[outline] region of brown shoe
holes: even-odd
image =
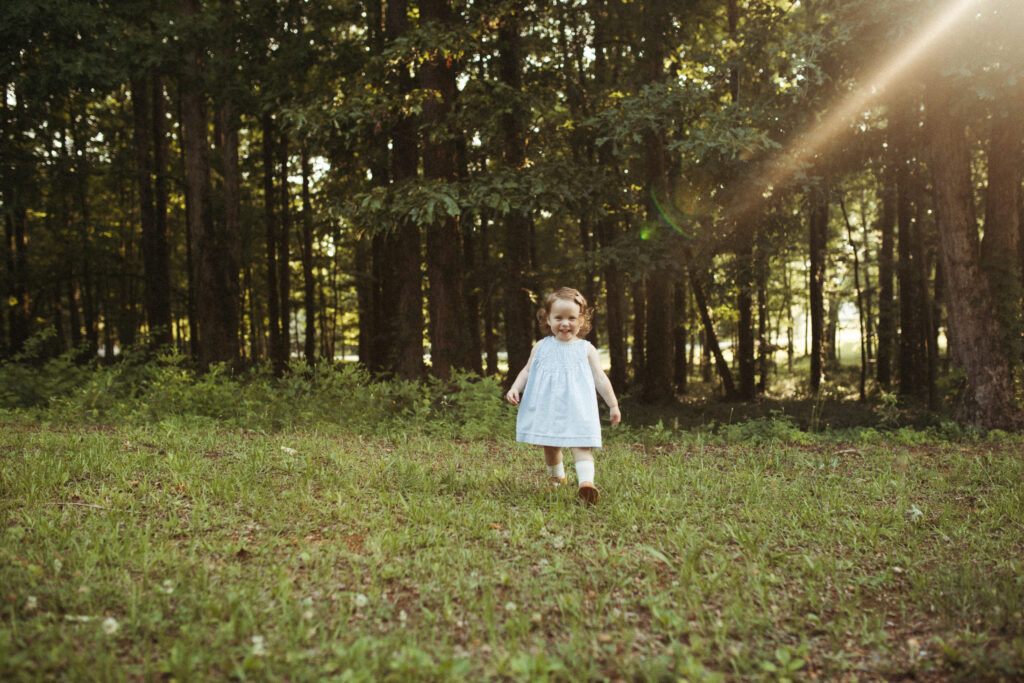
[[[547,487],[549,489],[554,489],[559,488],[567,483],[567,477],[552,477],[554,476],[548,478]]]
[[[578,492],[578,496],[581,501],[587,505],[592,505],[597,503],[599,498],[599,490],[590,482],[583,482],[579,487]]]

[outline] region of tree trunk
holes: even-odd
[[[632,282],[630,287],[632,296],[631,300],[633,315],[633,339],[631,349],[631,363],[633,370],[634,385],[640,385],[643,379],[644,368],[646,367],[645,351],[646,345],[646,290],[644,278],[640,278]]]
[[[646,334],[643,360],[636,365],[639,382],[643,389],[643,398],[649,402],[666,402],[674,399],[674,336],[672,315],[674,310],[674,278],[667,264],[663,262],[653,269],[646,284]],[[652,84],[660,83],[665,79],[664,66],[666,50],[664,33],[669,23],[665,0],[649,0],[642,5],[643,38],[644,42],[641,64],[643,83]],[[667,187],[666,154],[664,137],[660,129],[649,127],[643,131],[643,169],[646,194],[646,223],[651,226],[663,224],[653,198],[658,194],[664,195]],[[674,234],[663,235],[659,230],[654,237],[661,242],[661,248],[670,248]]]
[[[136,161],[136,178],[138,187],[139,211],[142,240],[145,291],[144,298],[147,321],[149,325],[152,344],[157,345],[155,335],[158,327],[156,310],[158,305],[160,282],[154,275],[157,268],[156,261],[156,239],[155,212],[152,179],[153,174],[150,144],[153,133],[149,118],[152,112],[152,107],[150,102],[151,90],[146,79],[140,78],[132,78],[130,84],[133,118],[133,138]]]
[[[675,282],[674,301],[675,310],[674,315],[675,324],[674,329],[674,362],[673,383],[676,393],[685,394],[688,388],[688,375],[687,346],[689,315],[688,307],[689,293],[686,286],[686,280],[681,278]]]
[[[150,236],[143,235],[143,247],[146,253],[145,262],[147,314],[153,346],[169,346],[172,342],[172,325],[170,263],[170,248],[168,240],[168,208],[169,200],[168,177],[168,143],[166,131],[166,100],[162,77],[155,74],[152,79],[152,103],[151,131],[153,146],[154,197],[153,230]]]
[[[301,155],[302,188],[301,192],[302,206],[302,263],[304,290],[305,336],[304,343],[304,355],[307,363],[311,365],[315,363],[316,357],[316,319],[317,315],[316,294],[316,284],[313,263],[313,215],[311,202],[309,182],[310,178],[310,167],[308,154],[304,148]]]
[[[770,315],[768,303],[768,292],[769,266],[767,256],[763,248],[758,245],[755,263],[755,272],[757,292],[758,326],[757,354],[759,379],[757,385],[757,394],[764,394],[767,390],[768,382],[774,354],[770,340]]]
[[[901,395],[922,397],[926,394],[928,373],[927,336],[923,304],[928,295],[918,275],[921,271],[916,261],[919,257],[917,247],[923,238],[923,228],[916,219],[914,203],[916,179],[909,160],[913,158],[918,143],[913,133],[916,128],[917,116],[913,101],[907,100],[899,104],[892,122],[894,143],[896,150],[896,217],[898,237],[897,244],[898,259],[896,273],[899,290],[899,318],[900,324],[898,361],[899,391]]]
[[[291,359],[291,262],[290,239],[293,226],[290,206],[289,159],[289,136],[286,130],[280,128],[278,144],[278,189],[280,196],[278,208],[280,213],[280,230],[277,237],[277,256],[279,299],[281,357],[280,361],[284,367]]]
[[[497,280],[492,278],[484,288],[484,295],[481,302],[484,333],[484,345],[486,360],[486,376],[495,377],[498,373],[498,357],[497,336],[495,332],[495,309],[492,305],[494,287]],[[489,228],[490,222],[488,216],[484,214],[481,218],[481,270],[485,273],[491,273]]]
[[[274,151],[276,135],[274,121],[270,112],[264,112],[262,119],[262,128],[263,144],[262,149],[264,197],[264,212],[266,251],[266,285],[268,313],[269,358],[276,374],[280,375],[284,369],[285,363],[281,338],[279,295],[279,289],[277,277],[277,236],[278,232],[276,212],[275,173],[276,165]]]
[[[736,301],[738,316],[737,330],[738,340],[736,355],[739,372],[739,400],[750,401],[756,399],[755,339],[753,320],[753,293],[756,286],[754,279],[753,260],[754,256],[753,241],[741,239],[741,244],[736,251],[737,269],[737,292]]]
[[[987,428],[1017,428],[1020,424],[1020,414],[1014,407],[1011,365],[1001,343],[1000,329],[988,282],[980,264],[977,228],[973,213],[973,190],[970,171],[971,157],[964,126],[953,113],[955,98],[947,83],[937,82],[927,88],[927,127],[940,251],[949,318],[949,331],[956,359],[966,370],[966,386],[956,413],[961,420]]]
[[[189,195],[188,214],[196,292],[196,311],[200,336],[197,355],[200,365],[237,360],[238,355],[238,303],[237,266],[238,234],[229,232],[227,228],[218,231],[213,218],[210,181],[209,150],[205,98],[199,83],[202,67],[199,47],[189,47],[186,52],[186,70],[181,89],[184,155],[186,162],[186,187]],[[199,13],[199,0],[179,0],[179,11],[186,19]]]
[[[466,333],[466,319],[462,286],[463,272],[460,260],[460,246],[462,242],[458,218],[442,211],[427,228],[427,275],[430,289],[429,306],[432,375],[447,380],[454,369],[467,369],[472,365],[468,357],[469,342]],[[425,178],[447,183],[457,179],[457,151],[449,119],[456,93],[455,64],[438,52],[422,65],[420,72],[420,87],[434,95],[423,106],[423,121],[431,132],[424,144],[423,159]],[[450,29],[454,24],[449,0],[422,0],[420,7],[421,16],[425,24],[433,23],[442,31]]]
[[[689,278],[694,297],[703,325],[704,334],[703,347],[709,356],[713,356],[716,368],[722,383],[725,399],[735,401],[738,397],[730,368],[721,351],[707,300],[703,288],[692,267],[689,271]],[[687,262],[692,264],[692,256],[687,252]],[[710,368],[710,362],[706,365]]]
[[[809,273],[809,303],[811,324],[810,365],[810,391],[816,394],[821,386],[824,355],[824,305],[825,255],[829,217],[828,190],[823,185],[812,189],[810,196],[809,245],[810,268]]]
[[[23,207],[16,205],[5,212],[5,226],[7,245],[7,259],[10,287],[10,298],[15,305],[8,305],[9,353],[13,354],[22,351],[29,335],[29,309],[26,229],[27,213]]]
[[[896,197],[894,180],[895,174],[891,167],[884,172],[880,184],[880,198],[881,209],[878,226],[881,234],[881,240],[877,258],[879,284],[876,371],[876,379],[882,390],[889,390],[891,386],[892,355],[896,339],[896,326],[893,283],[893,258],[894,232],[896,221]]]
[[[1024,122],[1020,115],[1020,98],[1008,98],[1002,107],[998,107],[993,119],[988,156],[988,185],[986,193],[984,235],[981,244],[981,264],[992,289],[997,316],[1002,330],[1001,338],[1007,355],[1011,358],[1019,358],[1024,350],[1022,343],[1023,321],[1021,317],[1022,273],[1019,255],[1021,239],[1018,209],[1021,198]]]
[[[222,299],[215,308],[218,315],[218,345],[223,345],[223,349],[215,354],[219,360],[236,360],[240,354],[240,340],[244,338],[242,326],[240,277],[241,261],[241,175],[239,160],[239,120],[234,103],[228,100],[221,103],[218,111],[223,175],[224,222],[217,239],[216,285]]]
[[[409,219],[400,219],[397,227],[394,258],[396,264],[395,275],[398,280],[397,330],[395,335],[398,357],[396,370],[399,376],[408,379],[418,379],[424,376],[423,345],[423,332],[424,328],[422,278],[422,236],[418,224]],[[399,113],[392,128],[391,181],[396,184],[415,181],[418,170],[418,145],[415,119]],[[386,23],[389,40],[397,40],[408,31],[408,0],[392,0],[387,3]],[[399,93],[411,93],[415,84],[409,73],[408,66],[403,64],[394,74]]]
[[[520,370],[527,362],[536,333],[536,326],[530,294],[533,289],[532,266],[532,216],[515,206],[505,217],[505,265],[504,312],[509,373],[505,381],[509,386]],[[526,160],[525,135],[525,119],[527,114],[522,103],[522,75],[521,40],[518,13],[511,12],[503,18],[498,30],[499,70],[501,80],[513,96],[501,118],[504,135],[503,161],[508,168],[518,170],[523,168]]]
[[[864,301],[860,281],[860,265],[857,245],[853,237],[853,228],[848,214],[843,196],[839,195],[839,203],[846,227],[848,242],[853,253],[854,273],[854,279],[858,317],[860,356],[859,391],[859,401],[866,401],[867,352],[865,328],[865,318]]]

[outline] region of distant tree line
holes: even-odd
[[[769,389],[776,352],[810,356],[808,388],[817,393],[836,365],[840,307],[854,304],[858,316],[861,396],[874,386],[938,403],[942,378],[954,387],[962,420],[994,428],[1020,425],[1016,394],[1022,365],[1024,90],[1023,5],[1017,0],[822,0],[566,1],[530,3],[517,0],[123,0],[7,0],[0,9],[3,255],[0,261],[0,345],[6,358],[17,357],[33,334],[49,328],[48,353],[111,358],[127,347],[176,345],[202,364],[268,361],[282,372],[291,358],[335,359],[349,348],[375,373],[446,378],[457,368],[495,375],[502,350],[513,372],[525,362],[536,335],[535,301],[553,285],[574,284],[599,308],[591,339],[608,349],[612,382],[650,401],[671,400],[696,377],[717,382],[723,397],[750,401]],[[810,329],[803,353],[794,334],[799,311],[806,311]]]

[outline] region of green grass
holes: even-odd
[[[0,425],[0,679],[173,679],[406,680],[501,677],[523,680],[895,677],[1012,678],[1024,675],[1024,466],[1018,436],[959,442],[869,432],[846,441],[833,435],[787,439],[788,430],[738,429],[724,438],[659,429],[622,431],[597,456],[601,504],[588,510],[577,504],[571,490],[545,491],[539,450],[504,441],[447,439],[394,432],[389,438],[311,429],[270,434],[170,418],[148,426]]]

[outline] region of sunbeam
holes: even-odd
[[[799,136],[791,147],[781,152],[777,158],[769,162],[767,171],[754,180],[754,184],[761,188],[777,188],[786,184],[805,164],[828,148],[829,144],[848,130],[852,119],[863,112],[902,76],[915,68],[927,57],[932,49],[938,47],[939,41],[956,29],[959,23],[976,11],[986,0],[952,0],[932,20],[913,35],[905,45],[883,57],[874,68],[868,71],[869,75],[860,86],[828,111],[821,120]],[[762,195],[760,191],[742,192],[743,197],[726,210],[726,214],[736,219],[756,207]]]

